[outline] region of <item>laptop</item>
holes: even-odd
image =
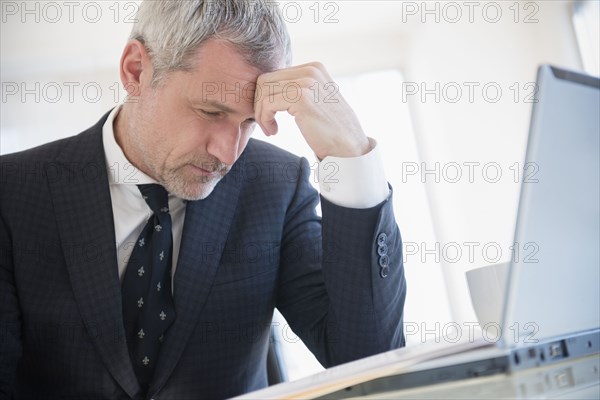
[[[502,333],[499,340],[482,345],[477,343],[458,354],[424,361],[405,368],[402,373],[378,377],[319,395],[323,399],[337,399],[376,395],[381,393],[470,378],[524,370],[600,353],[600,85],[600,79],[548,65],[541,65],[537,74],[537,93],[532,112],[514,241],[526,254],[514,255],[510,263],[502,319],[498,325]],[[285,385],[254,393],[268,399],[286,397]],[[411,349],[406,348],[374,356],[373,360],[396,357],[400,361],[404,350],[409,357]],[[347,367],[341,366],[324,372],[325,379],[311,379],[315,382],[326,382],[328,372],[332,376]],[[301,388],[302,382],[297,381],[287,385]],[[368,363],[373,361],[365,359],[353,363]]]

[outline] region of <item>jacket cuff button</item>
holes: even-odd
[[[379,234],[377,238],[377,244],[380,245],[386,244],[387,240],[387,235],[383,232]]]
[[[382,278],[386,278],[388,276],[389,272],[389,267],[387,266],[380,268],[380,275]]]

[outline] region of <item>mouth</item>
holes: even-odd
[[[188,164],[188,166],[194,173],[194,174],[205,177],[216,177],[220,175],[219,169],[217,168],[213,168],[209,169],[205,168],[192,164]]]

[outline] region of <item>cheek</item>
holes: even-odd
[[[195,158],[206,153],[206,127],[195,119],[190,118],[188,119],[181,119],[172,123],[171,126],[165,127],[167,134],[163,139],[162,143],[156,144],[166,148],[168,152],[168,157],[171,163],[176,164],[189,161],[191,158]]]

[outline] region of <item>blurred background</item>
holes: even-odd
[[[404,258],[408,288],[405,310],[405,329],[408,346],[427,341],[438,341],[449,335],[465,335],[476,320],[469,296],[464,272],[481,266],[508,261],[513,257],[536,257],[533,250],[513,241],[520,183],[535,178],[536,165],[523,165],[531,107],[536,98],[535,76],[537,68],[542,62],[598,76],[600,62],[599,1],[313,1],[278,1],[292,37],[295,64],[318,60],[327,67],[347,101],[353,106],[367,134],[377,140],[383,153],[387,179],[395,189],[394,208],[404,241]],[[103,114],[126,98],[117,74],[120,55],[132,26],[139,2],[133,1],[1,1],[1,55],[0,154],[7,154],[78,133],[94,124]],[[320,370],[320,366],[279,316],[274,325],[282,341],[291,380]],[[315,167],[317,162],[289,116],[279,114],[280,134],[268,140],[307,159]],[[253,137],[266,140],[258,128]]]

